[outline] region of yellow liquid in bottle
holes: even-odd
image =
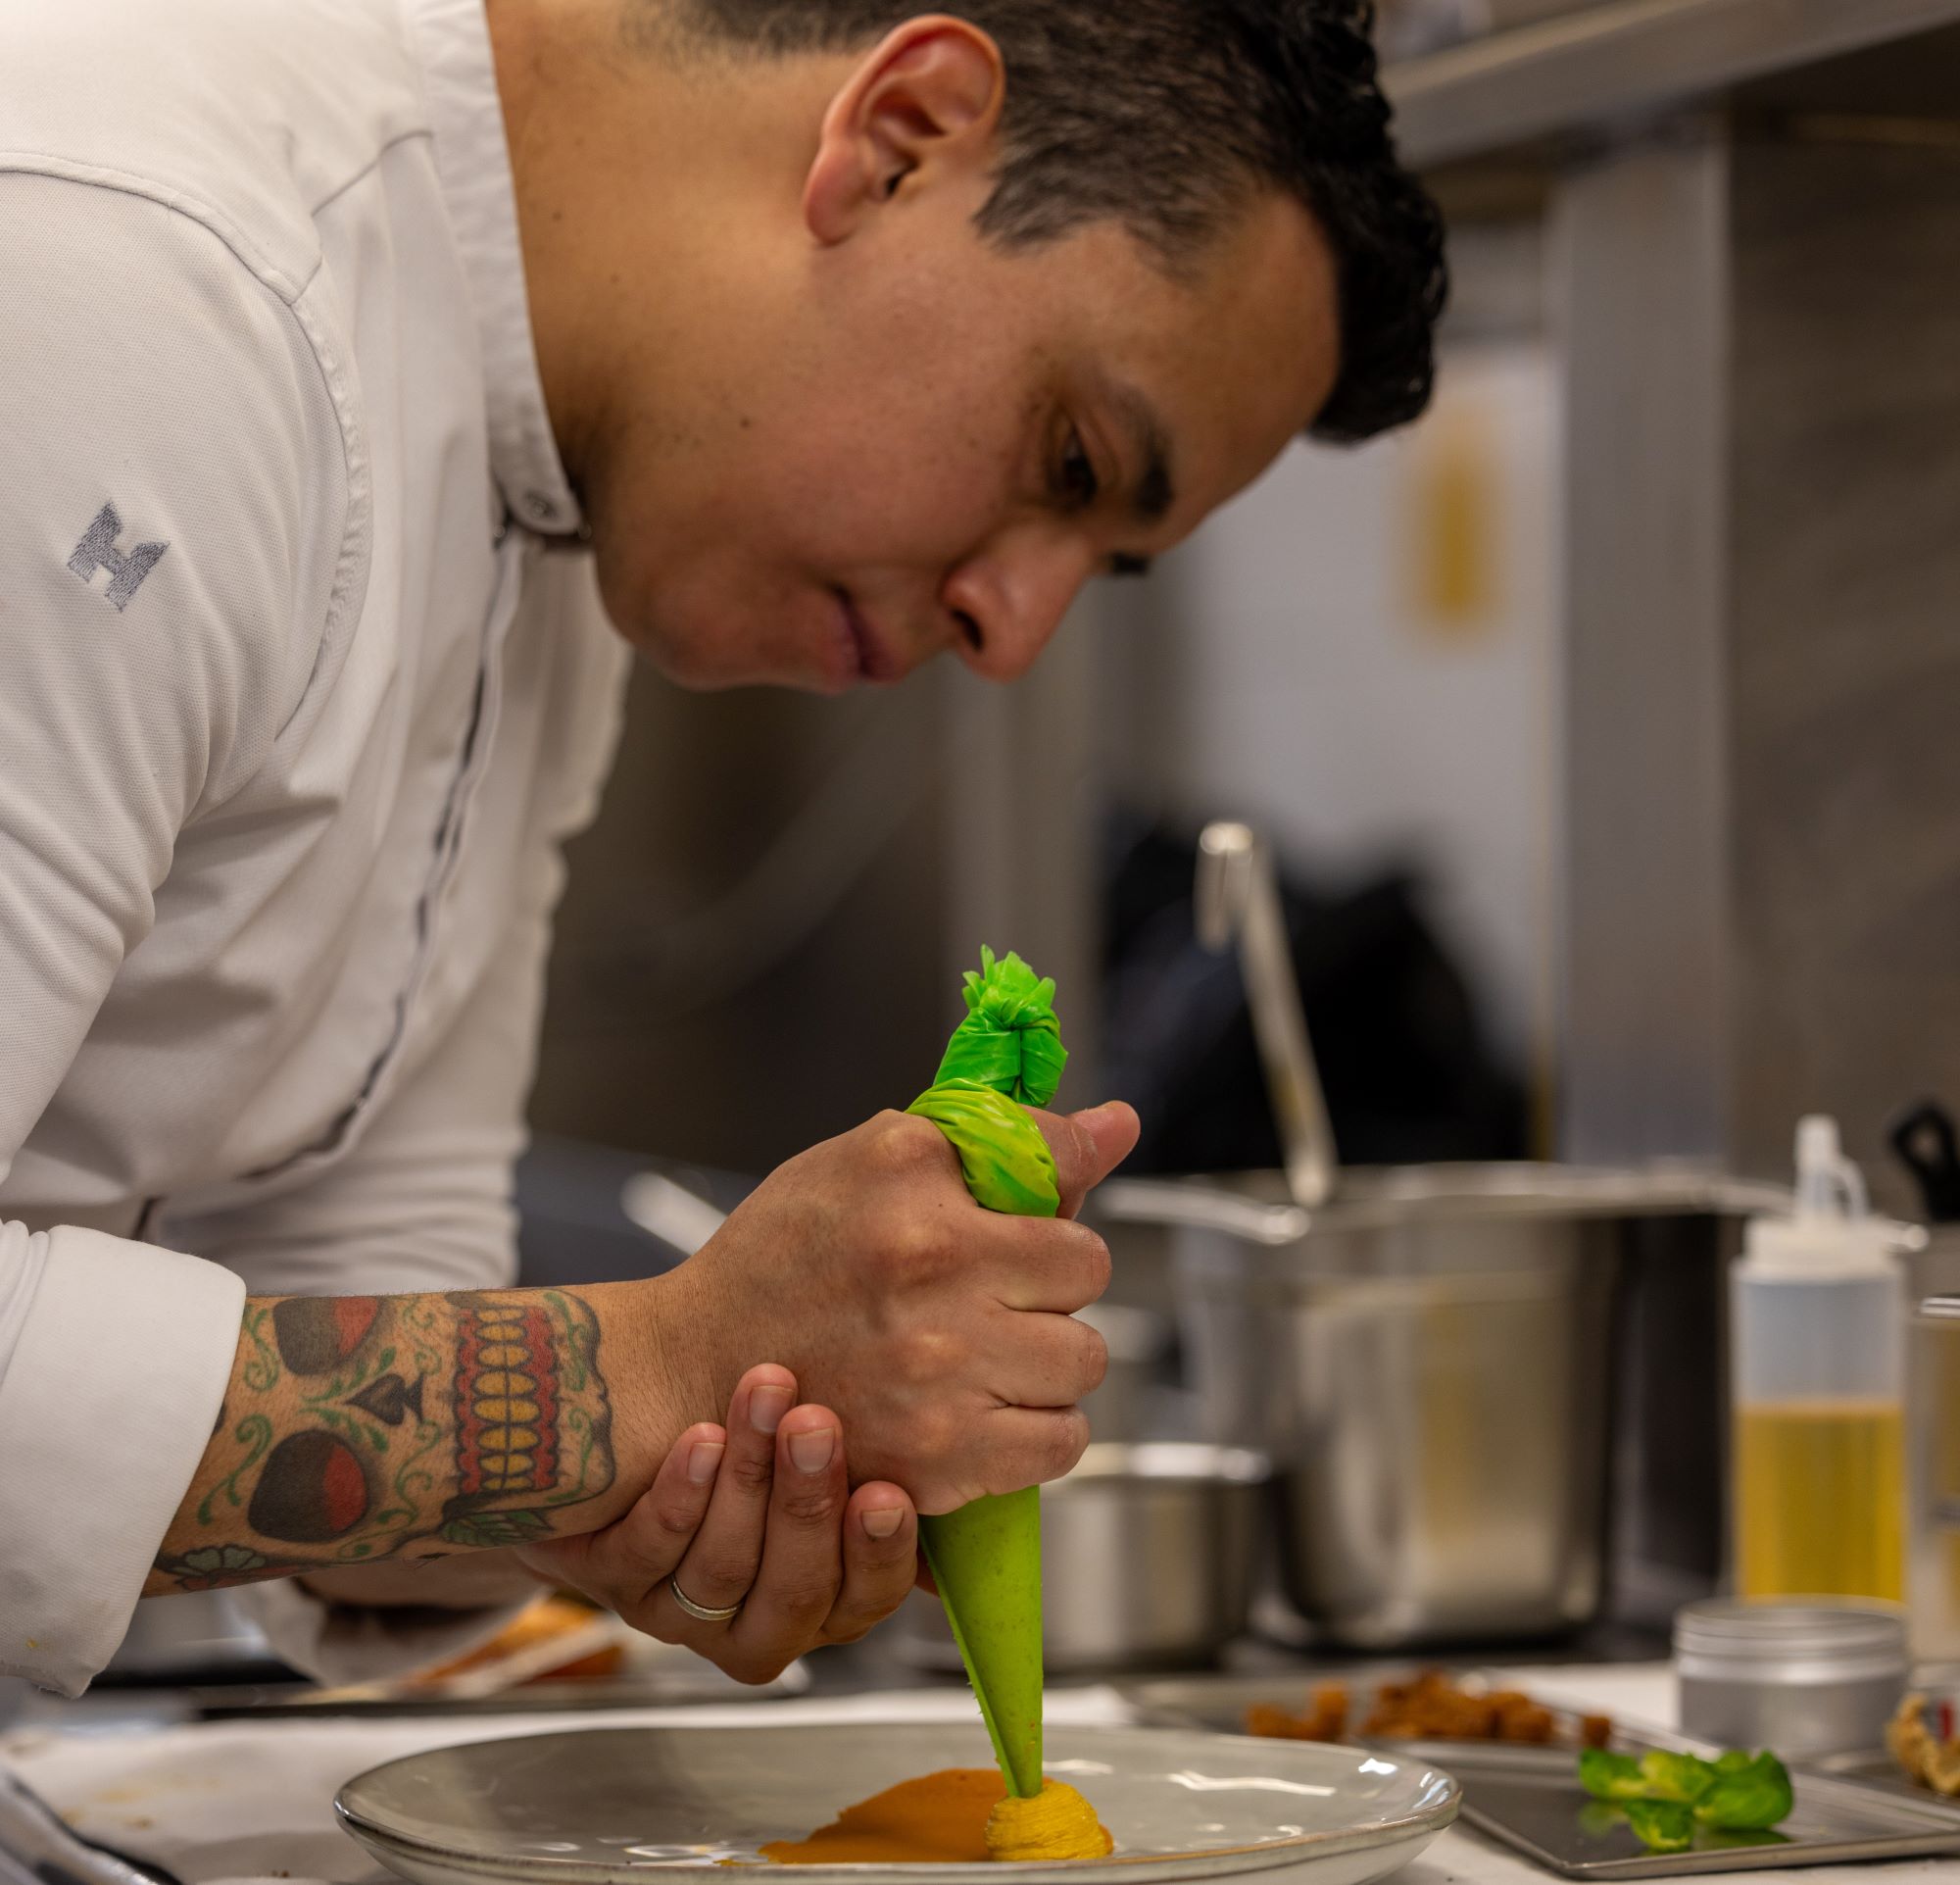
[[[1826,1594],[1898,1601],[1903,1600],[1903,1424],[1901,1409],[1894,1402],[1807,1401],[1747,1405],[1739,1412],[1736,1430],[1737,1588],[1744,1599]]]

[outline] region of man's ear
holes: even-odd
[[[886,201],[941,175],[969,174],[990,165],[1004,93],[1004,74],[1000,51],[990,36],[963,20],[930,14],[905,22],[858,64],[827,109],[802,196],[806,222],[812,234],[824,244],[844,240]]]

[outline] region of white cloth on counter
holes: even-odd
[[[509,1171],[520,1142],[563,839],[590,817],[615,736],[626,653],[599,613],[586,558],[541,553],[581,523],[547,420],[529,327],[508,154],[481,0],[0,0],[7,84],[0,88],[0,1669],[75,1694],[108,1660],[218,1414],[244,1292],[335,1294],[504,1285],[514,1269]],[[334,1631],[299,1620],[283,1596],[283,1645],[311,1641],[327,1675]],[[417,1660],[436,1640],[410,1636],[397,1662]]]
[[[962,1722],[974,1719],[974,1705],[965,1689],[930,1690],[641,1711],[434,1719],[232,1722],[148,1732],[63,1735],[30,1729],[0,1736],[0,1754],[82,1834],[167,1865],[189,1885],[248,1877],[372,1885],[393,1878],[332,1823],[331,1799],[343,1782],[371,1766],[436,1746],[574,1728],[645,1725],[713,1727],[883,1721]],[[1447,1831],[1396,1878],[1405,1885],[1544,1885],[1543,1869],[1460,1825]],[[1672,1682],[1663,1664],[1657,1668],[1519,1670],[1519,1679],[1606,1711]],[[1127,1725],[1135,1720],[1134,1709],[1116,1689],[1051,1689],[1045,1712],[1050,1726]],[[1960,1874],[1953,1860],[1804,1868],[1803,1885],[1878,1885]],[[1699,1874],[1739,1882],[1761,1873]]]
[[[321,1601],[293,1578],[234,1587],[225,1595],[230,1606],[261,1632],[269,1649],[289,1666],[334,1684],[372,1682],[401,1674],[405,1666],[445,1662],[486,1645],[537,1596],[537,1587],[504,1605],[446,1611],[428,1608],[368,1607]]]

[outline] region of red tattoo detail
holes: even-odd
[[[321,1499],[330,1532],[336,1535],[352,1527],[366,1513],[368,1501],[367,1482],[360,1464],[351,1452],[343,1447],[327,1457],[322,1474]]]
[[[308,1428],[287,1436],[271,1450],[248,1505],[248,1518],[259,1535],[291,1543],[322,1543],[342,1536],[366,1515],[370,1497],[365,1468],[344,1440],[323,1430]]]
[[[352,1354],[368,1333],[378,1314],[380,1305],[377,1298],[353,1297],[334,1299],[334,1312],[340,1356],[344,1357]]]
[[[546,1492],[556,1484],[559,1464],[559,1410],[558,1359],[549,1316],[534,1305],[494,1305],[466,1310],[460,1338],[455,1392],[461,1497]]]
[[[307,1375],[328,1372],[353,1355],[372,1329],[381,1308],[379,1298],[356,1297],[342,1299],[294,1297],[275,1304],[272,1314],[275,1340],[282,1359],[296,1373]]]

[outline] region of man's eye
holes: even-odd
[[[1070,427],[1060,466],[1060,485],[1068,500],[1077,507],[1087,509],[1095,503],[1100,494],[1100,481],[1078,431]]]

